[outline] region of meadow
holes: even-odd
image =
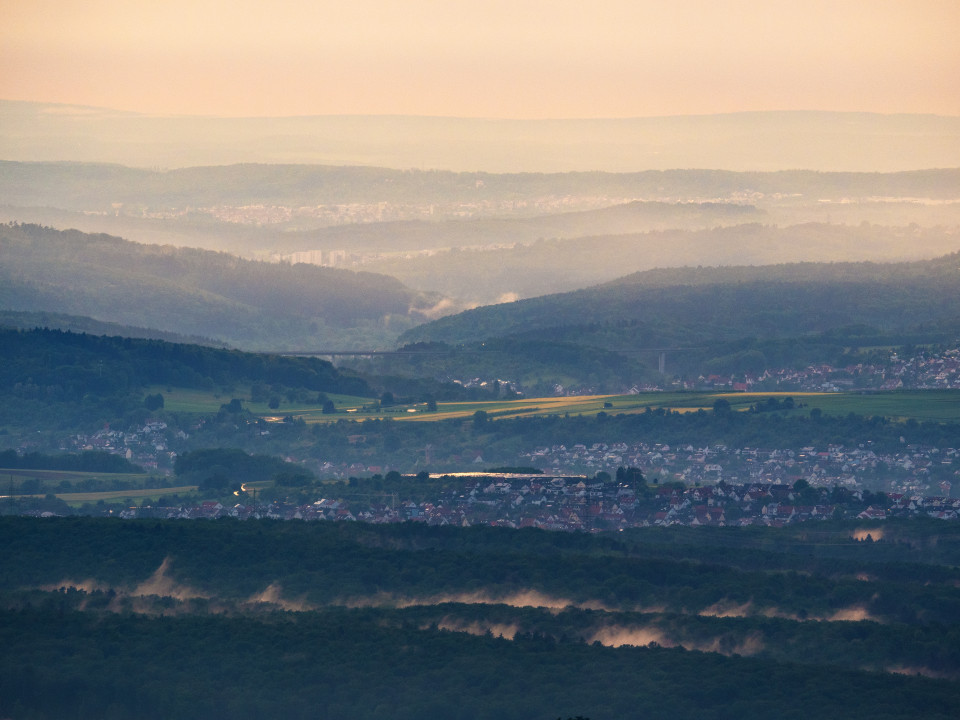
[[[659,408],[680,412],[710,411],[717,399],[726,399],[734,411],[748,411],[750,407],[769,398],[784,399],[791,396],[795,402],[795,409],[780,411],[790,414],[807,414],[816,407],[825,414],[844,416],[850,413],[867,416],[882,416],[901,421],[960,422],[960,390],[927,390],[823,393],[799,392],[658,392],[622,395],[594,395],[513,399],[466,402],[438,402],[436,411],[428,411],[425,401],[379,408],[376,400],[356,396],[328,394],[338,411],[334,414],[323,414],[321,404],[282,401],[279,408],[272,409],[264,402],[249,402],[249,388],[239,388],[234,396],[243,400],[243,407],[264,420],[279,422],[290,415],[310,423],[386,418],[405,421],[432,421],[471,417],[478,411],[483,411],[491,418],[542,415],[563,415],[634,413]],[[148,390],[147,394],[159,392],[164,395],[165,409],[172,412],[203,413],[215,412],[231,399],[222,394],[201,390],[157,386]]]
[[[87,503],[126,501],[155,501],[164,496],[194,494],[198,488],[195,484],[175,487],[150,487],[157,484],[157,476],[144,473],[118,473],[46,470],[40,469],[0,469],[0,501],[15,503],[17,498],[40,497],[51,494],[75,508]]]
[[[815,408],[828,415],[845,416],[851,413],[866,416],[884,416],[896,421],[960,422],[960,390],[926,390],[861,393],[827,393],[775,392],[745,393],[707,392],[645,393],[630,395],[602,395],[532,398],[474,402],[439,402],[436,411],[428,410],[426,403],[401,404],[379,409],[368,399],[338,396],[336,414],[323,414],[317,406],[284,403],[279,410],[266,410],[255,404],[245,405],[250,411],[268,420],[279,421],[290,415],[309,423],[334,422],[344,419],[359,420],[388,417],[400,421],[419,422],[469,418],[479,411],[486,413],[489,419],[512,417],[559,415],[594,415],[600,412],[611,414],[631,414],[659,408],[680,412],[711,411],[717,399],[726,399],[734,411],[747,412],[758,403],[774,398],[781,402],[789,396],[796,402],[793,409],[780,409],[782,413],[807,415]]]

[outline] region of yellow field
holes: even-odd
[[[245,409],[262,416],[277,416],[280,420],[284,415],[307,413],[321,414],[321,407],[315,403],[290,403],[283,397],[279,408],[271,410],[266,402],[256,403],[250,402],[250,387],[242,386],[229,393],[213,393],[209,391],[195,389],[173,388],[157,385],[146,389],[145,394],[161,393],[164,397],[164,411],[179,412],[214,413],[218,411],[221,405],[229,403],[233,397],[241,400]],[[339,409],[352,408],[375,402],[369,398],[332,394],[327,395]]]
[[[72,505],[79,505],[87,503],[95,503],[101,500],[108,502],[127,499],[134,500],[150,499],[154,500],[162,496],[177,494],[182,495],[191,494],[197,491],[197,485],[168,488],[148,488],[98,492],[57,494],[56,497]]]

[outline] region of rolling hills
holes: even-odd
[[[308,262],[390,275],[415,290],[443,293],[473,305],[567,291],[609,281],[629,272],[688,264],[734,265],[813,261],[903,261],[929,258],[956,250],[956,227],[960,226],[960,169],[936,169],[890,173],[746,172],[679,170],[620,173],[592,172],[503,174],[308,165],[229,165],[158,170],[91,163],[0,162],[0,221],[30,223],[123,237],[136,242],[223,251],[256,260]]]
[[[657,355],[664,350],[669,356],[669,379],[715,374],[758,375],[777,368],[799,368],[818,363],[856,365],[872,349],[917,344],[954,342],[960,334],[960,256],[956,253],[928,261],[897,263],[798,263],[758,266],[652,269],[582,290],[481,307],[415,327],[399,337],[407,348],[459,348],[470,351],[453,356],[447,363],[461,377],[514,378],[545,393],[553,383],[599,391],[620,392],[638,383],[658,382]],[[432,365],[427,355],[402,368],[403,358],[390,359],[392,373],[422,372]],[[377,363],[366,363],[364,373],[378,372]]]
[[[596,172],[494,173],[296,164],[242,164],[199,166],[165,170],[90,162],[29,162],[0,160],[0,195],[4,205],[137,215],[144,209],[201,208],[217,205],[330,205],[349,203],[434,204],[433,213],[463,218],[464,204],[475,214],[543,215],[528,200],[551,197],[567,204],[573,199],[583,197],[670,202],[731,199],[798,204],[817,200],[922,199],[955,202],[960,198],[960,168],[942,168],[942,160],[929,169],[894,172],[818,172],[807,170],[788,170],[773,172],[742,172],[696,169],[648,170],[637,172]],[[562,202],[555,203],[558,211],[564,210]]]

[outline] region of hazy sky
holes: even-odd
[[[324,114],[396,114],[518,118],[633,117],[760,110],[822,110],[960,114],[960,0],[428,0],[160,0],[0,0],[0,98],[101,106],[148,113],[253,116]]]

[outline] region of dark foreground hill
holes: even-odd
[[[255,521],[139,521],[0,517],[0,537],[7,557],[0,599],[0,713],[13,718],[105,717],[118,718],[436,718],[440,720],[669,717],[678,720],[737,718],[953,718],[960,696],[957,671],[956,522],[888,523],[882,542],[856,542],[851,525],[823,523],[815,533],[802,529],[673,528],[595,535],[479,528]]]
[[[0,225],[0,310],[66,313],[114,322],[215,339],[250,349],[268,349],[389,344],[397,331],[423,319],[440,299],[405,288],[399,281],[386,276],[305,265],[274,264],[248,261],[222,253],[138,244],[107,235],[90,235],[75,231],[59,231],[38,225]]]

